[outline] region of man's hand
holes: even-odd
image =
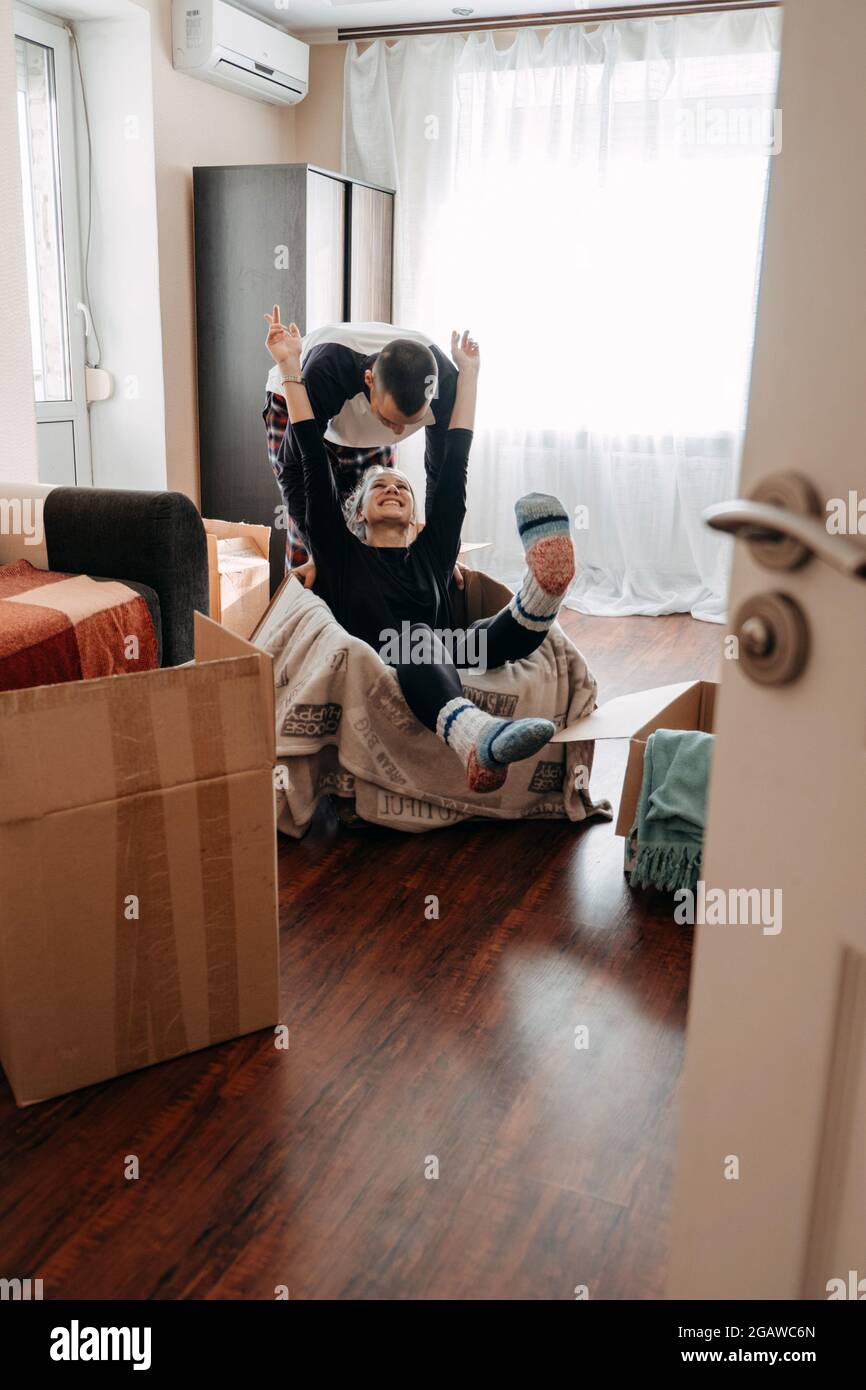
[[[464,571],[463,567],[459,564],[455,564],[453,574],[454,581],[458,589],[463,590],[465,586]]]
[[[266,313],[264,316],[269,326],[265,344],[273,359],[282,370],[291,373],[300,374],[300,365],[302,342],[300,331],[293,321],[287,328],[280,320],[279,305],[274,305],[272,316]]]
[[[466,329],[461,336],[455,329],[451,336],[451,357],[460,371],[473,371],[477,373],[480,367],[480,351],[478,343],[472,338]]]
[[[316,577],[316,567],[313,559],[309,559],[297,568],[292,569],[291,573],[301,581],[305,588],[309,589],[313,587]]]

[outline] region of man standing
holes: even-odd
[[[426,334],[381,323],[352,323],[326,326],[310,333],[302,340],[301,373],[328,453],[339,495],[344,498],[353,490],[363,472],[374,463],[393,468],[396,462],[396,442],[422,428],[426,429],[425,468],[429,500],[444,457],[445,441],[455,397],[457,369]],[[282,367],[276,362],[268,377],[264,416],[267,432],[269,459],[287,510],[287,566],[302,565],[308,558],[301,501],[291,485],[298,476],[283,392]],[[273,315],[265,316],[272,328],[280,323],[279,308],[275,305]]]

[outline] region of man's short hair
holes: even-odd
[[[377,356],[373,366],[373,371],[377,386],[382,393],[390,395],[399,411],[407,417],[415,415],[436,393],[438,374],[436,359],[429,348],[412,340],[397,338],[388,343]]]

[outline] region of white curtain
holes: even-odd
[[[704,506],[736,495],[750,360],[768,167],[782,132],[774,111],[781,12],[758,11],[555,27],[546,33],[525,28],[504,48],[490,34],[442,35],[348,47],[345,72],[343,156],[347,172],[396,189],[394,323],[426,330],[446,349],[452,327],[469,327],[482,343],[482,381],[465,536],[494,542],[483,565],[513,583],[523,569],[513,517],[513,499],[530,490],[556,493],[574,514],[579,572],[568,603],[583,612],[613,614],[685,612],[722,622],[730,545],[699,521]],[[420,446],[414,439],[401,446],[401,463],[420,471]]]

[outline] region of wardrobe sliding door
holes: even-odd
[[[303,331],[309,332],[324,325],[340,322],[344,320],[346,187],[343,181],[312,170],[307,170],[306,286],[306,313]]]
[[[390,323],[392,314],[392,242],[393,194],[356,184],[351,187],[351,253],[349,318],[354,321],[373,321]]]

